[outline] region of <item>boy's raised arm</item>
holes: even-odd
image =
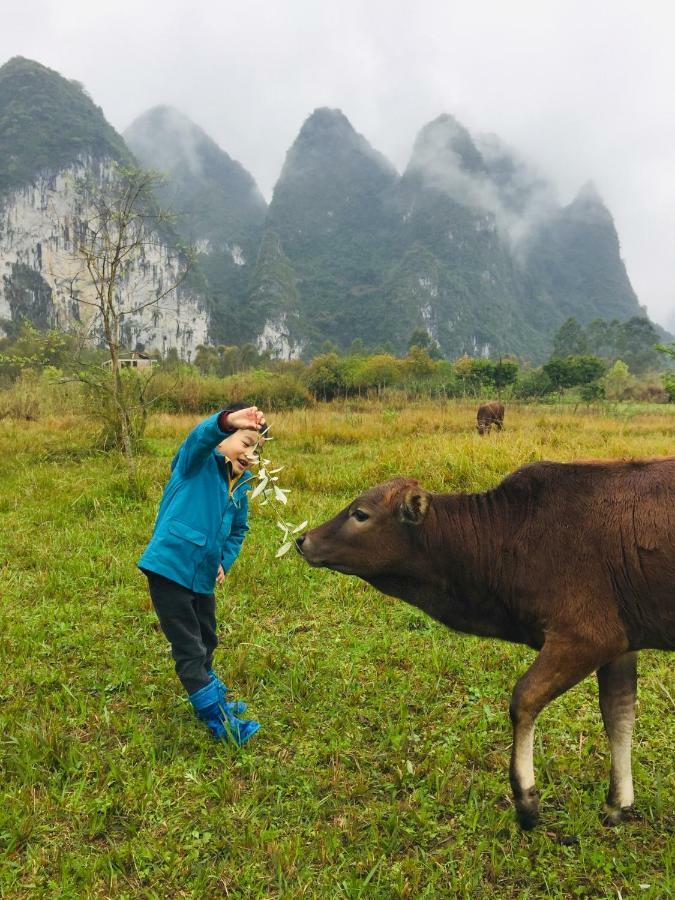
[[[180,449],[175,463],[182,475],[188,476],[199,469],[206,461],[212,452],[234,428],[229,431],[222,431],[220,425],[222,412],[213,415],[199,423],[188,435]],[[223,424],[228,425],[224,420]]]
[[[197,425],[188,435],[179,452],[176,464],[183,475],[188,476],[204,464],[213,450],[230,434],[237,429],[249,427],[257,429],[260,425],[264,424],[264,414],[254,406],[244,409],[230,410],[226,409],[209,417]]]

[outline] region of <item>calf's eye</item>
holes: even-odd
[[[367,513],[360,509],[356,509],[353,514],[357,521],[362,522],[366,521],[370,517]]]

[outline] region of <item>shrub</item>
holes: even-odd
[[[44,411],[44,395],[40,388],[41,378],[36,373],[27,371],[18,377],[9,389],[0,394],[0,419],[5,418],[19,419],[33,421],[43,417]]]
[[[437,363],[430,356],[427,351],[418,347],[412,347],[407,358],[404,361],[405,367],[404,372],[408,380],[419,381],[428,378],[434,374],[437,369]]]
[[[60,384],[57,379],[60,374],[58,370],[47,369],[41,373],[26,368],[6,390],[0,391],[0,419],[5,418],[22,419],[28,421],[40,420],[48,416],[80,411],[82,407],[83,395],[82,385],[75,383]]]
[[[547,373],[541,368],[534,369],[526,367],[520,371],[518,380],[514,388],[514,397],[525,400],[532,399],[540,399],[553,391],[554,387]]]
[[[317,399],[332,400],[340,394],[346,392],[347,385],[344,362],[334,352],[316,357],[307,367],[306,378],[307,387]]]
[[[214,376],[203,377],[195,373],[180,372],[176,377],[168,373],[159,373],[153,380],[148,395],[152,402],[152,409],[168,412],[181,412],[195,414],[207,414],[222,408],[225,403],[244,402],[258,405],[266,409],[287,409],[305,406],[313,401],[295,372],[290,371],[275,373],[267,371],[252,370],[245,373],[221,378]]]
[[[617,360],[605,375],[603,379],[607,399],[615,401],[625,399],[632,381],[629,368],[622,360]]]
[[[225,398],[231,402],[245,402],[258,405],[268,411],[303,407],[312,403],[312,398],[306,388],[295,374],[291,373],[280,374],[267,371],[254,371],[236,376],[231,376],[223,380],[222,384]]]
[[[668,397],[668,401],[675,404],[675,373],[667,373],[662,376],[665,391]]]
[[[640,402],[657,403],[669,403],[669,397],[668,393],[661,381],[654,377],[647,376],[639,379],[635,378],[626,392],[626,399]]]
[[[605,396],[605,390],[602,384],[596,381],[593,381],[581,386],[580,392],[580,397],[582,401],[588,404],[602,400]]]
[[[377,389],[378,393],[384,388],[400,381],[403,370],[403,362],[388,354],[381,354],[359,359],[355,369],[348,374],[348,386],[360,390]]]
[[[594,356],[570,356],[564,359],[558,358],[552,358],[543,366],[543,370],[550,380],[555,389],[561,392],[566,388],[587,384],[597,380],[603,374],[605,367],[601,359]]]

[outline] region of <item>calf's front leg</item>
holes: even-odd
[[[582,641],[565,641],[547,638],[535,662],[519,680],[514,689],[509,710],[513,728],[513,743],[510,768],[510,781],[514,797],[518,821],[522,829],[532,829],[539,821],[539,796],[535,783],[533,760],[534,727],[536,718],[545,706],[594,671],[603,660],[598,661],[597,649]]]
[[[634,800],[631,764],[631,743],[635,714],[635,704],[637,685],[637,652],[627,652],[599,669],[597,673],[599,689],[599,702],[604,725],[610,743],[611,763],[610,783],[605,809],[605,822],[611,825],[618,824],[630,816]]]

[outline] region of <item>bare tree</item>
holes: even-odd
[[[121,358],[125,337],[135,331],[137,337],[147,324],[147,307],[154,307],[150,323],[176,306],[163,303],[187,277],[193,257],[191,252],[175,244],[171,214],[158,207],[156,191],[162,176],[139,169],[114,165],[100,171],[99,178],[92,175],[77,180],[74,187],[78,214],[72,227],[73,271],[63,272],[60,281],[70,299],[92,312],[83,322],[83,335],[102,344],[107,349],[109,370],[90,366],[77,375],[102,402],[98,413],[106,419],[110,430],[127,463],[130,487],[138,485],[134,449],[144,430],[147,414],[147,383],[122,369]],[[167,246],[172,243],[175,253],[167,254]]]

